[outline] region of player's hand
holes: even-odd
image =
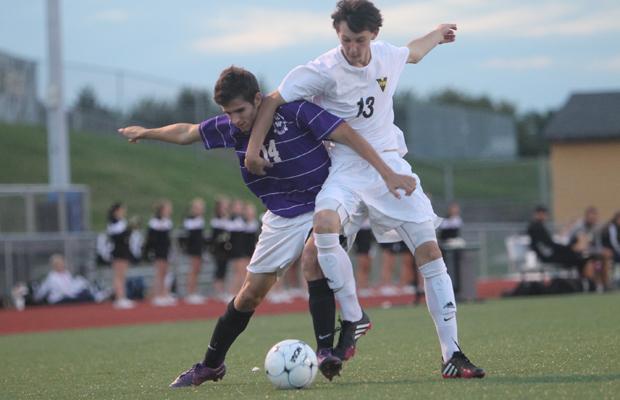
[[[130,127],[121,128],[117,131],[127,138],[130,143],[138,143],[138,140],[142,138],[147,129],[143,127],[139,126],[128,126]]]
[[[442,44],[454,42],[456,38],[456,34],[457,26],[456,24],[441,24],[435,29],[440,34],[442,39],[440,40],[439,44]]]
[[[246,153],[244,162],[245,166],[249,172],[255,175],[263,176],[266,174],[265,169],[272,167],[272,164],[267,160],[257,154],[252,154]]]
[[[403,175],[392,173],[385,178],[385,182],[389,190],[397,199],[401,198],[400,190],[404,191],[406,196],[409,196],[413,193],[417,186],[417,180],[413,176],[407,175]]]

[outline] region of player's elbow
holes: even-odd
[[[189,134],[183,134],[185,135],[181,135],[178,139],[177,144],[182,145],[188,145],[194,142],[191,135]]]

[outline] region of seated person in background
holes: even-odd
[[[548,218],[548,209],[543,206],[537,206],[532,219],[527,229],[527,233],[530,237],[531,241],[530,247],[537,255],[542,262],[556,263],[565,268],[575,268],[578,270],[580,277],[584,278],[590,275],[586,269],[587,259],[584,253],[585,250],[584,241],[580,239],[575,243],[571,245],[563,245],[555,242],[545,224]]]
[[[617,211],[607,225],[603,228],[602,237],[603,252],[610,264],[610,268],[615,263],[620,263],[620,211]]]
[[[66,269],[65,260],[63,256],[59,254],[55,254],[50,257],[50,265],[52,269],[48,274],[40,286],[37,287],[34,294],[34,300],[37,302],[46,301],[50,304],[102,301],[106,296],[102,293],[95,293],[91,288],[87,280],[82,277],[74,276]]]
[[[597,291],[601,292],[610,287],[611,269],[611,263],[606,258],[602,248],[601,234],[598,224],[599,213],[595,206],[590,206],[585,209],[583,218],[578,221],[572,227],[569,234],[569,245],[577,244],[582,239],[585,244],[585,253],[592,261]]]

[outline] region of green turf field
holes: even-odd
[[[166,386],[178,373],[200,358],[209,338],[214,322],[195,322],[73,331],[0,337],[0,398],[5,399],[274,399],[282,398],[333,399],[567,399],[608,399],[620,397],[619,329],[620,325],[620,294],[613,294],[502,300],[458,306],[461,342],[470,358],[487,369],[488,377],[480,381],[442,380],[439,374],[439,351],[432,324],[425,307],[369,310],[375,326],[368,335],[359,341],[359,354],[345,366],[342,377],[330,383],[320,376],[310,389],[298,391],[278,391],[272,388],[262,369],[264,355],[272,344],[284,338],[300,338],[312,343],[310,317],[303,314],[256,318],[233,347],[227,361],[228,373],[223,381],[216,383],[209,382],[198,388],[171,390]],[[262,367],[260,372],[250,372],[254,366]]]

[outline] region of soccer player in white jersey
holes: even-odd
[[[397,47],[385,42],[375,41],[382,23],[380,11],[368,0],[342,0],[331,17],[341,45],[306,64],[295,68],[285,77],[277,90],[266,97],[253,128],[245,159],[246,167],[255,174],[261,174],[270,164],[258,156],[259,144],[263,141],[275,108],[283,103],[299,99],[310,99],[328,111],[344,119],[365,138],[395,171],[415,177],[419,184],[412,196],[393,197],[386,190],[378,174],[348,147],[336,144],[331,153],[332,163],[330,174],[316,200],[314,223],[314,242],[316,246],[308,249],[317,251],[321,269],[337,295],[340,289],[354,295],[355,287],[350,260],[338,241],[338,234],[342,232],[349,237],[358,230],[364,217],[368,215],[374,232],[380,242],[404,240],[414,255],[425,281],[427,306],[436,327],[442,353],[442,377],[447,378],[482,378],[486,372],[469,361],[458,346],[456,306],[452,284],[437,242],[435,230],[440,220],[435,214],[431,205],[410,165],[402,158],[407,151],[402,132],[394,125],[393,96],[400,76],[406,64],[416,64],[437,45],[455,41],[456,24],[443,24],[423,37],[413,40],[405,47]],[[357,327],[367,321],[367,317],[358,306],[342,317],[349,322],[341,335],[346,334],[354,349]]]

